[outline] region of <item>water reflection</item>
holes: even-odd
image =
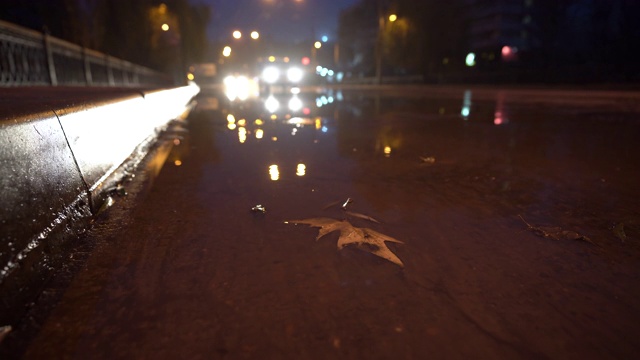
[[[270,95],[265,101],[265,107],[270,113],[274,113],[278,111],[280,108],[280,102],[272,95]]]
[[[296,175],[300,177],[305,176],[306,172],[306,165],[301,163],[297,165],[296,170]]]
[[[239,127],[238,130],[238,139],[241,144],[246,142],[247,138],[247,132],[246,128],[242,127]]]
[[[494,115],[494,124],[497,125],[507,124],[509,121],[507,109],[505,105],[505,92],[501,91],[497,93],[496,105]]]
[[[274,165],[270,165],[269,168],[268,172],[271,180],[274,181],[280,180],[279,179],[280,175],[278,167],[278,165],[272,164]]]
[[[467,120],[471,112],[472,97],[472,93],[471,90],[465,90],[464,93],[463,98],[463,102],[461,112],[461,116],[466,120]]]
[[[313,160],[302,149],[322,142],[332,125],[335,112],[337,94],[320,94],[304,92],[296,90],[292,93],[284,92],[271,92],[257,98],[252,98],[242,101],[238,98],[223,103],[220,116],[223,120],[224,131],[234,135],[234,144],[241,147],[231,151],[245,158],[260,158],[266,155],[268,163],[262,162],[260,172],[266,175],[263,181],[280,182],[285,178],[289,181],[296,179],[302,180],[308,178],[308,162]],[[321,107],[313,106],[315,99],[322,103]],[[345,97],[340,93],[339,98]]]
[[[270,120],[267,124],[262,118],[257,118],[250,124],[245,117],[240,118],[242,116],[229,113],[227,116],[227,129],[231,131],[237,131],[238,140],[241,144],[247,141],[253,130],[255,139],[260,140],[269,135],[272,141],[278,141],[278,136],[274,134],[279,131],[282,125],[286,125],[291,126],[288,133],[292,136],[296,136],[301,128],[309,127],[316,131],[324,133],[328,132],[327,120],[321,117],[293,116],[286,114],[282,117],[275,116],[275,114],[268,115]],[[247,107],[239,110],[248,111],[247,116],[253,116],[254,107]]]

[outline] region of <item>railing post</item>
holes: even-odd
[[[85,82],[87,86],[91,86],[93,83],[91,70],[89,61],[87,56],[86,49],[83,45],[82,50],[82,54],[83,64],[84,70]]]
[[[48,32],[45,30],[43,33],[43,41],[47,62],[49,77],[50,81],[50,85],[55,86],[58,84],[55,67],[53,56],[53,52],[52,51]]]
[[[130,65],[127,61],[120,60],[121,73],[122,79],[122,85],[125,86],[129,86],[129,77]]]
[[[115,84],[113,73],[110,61],[109,60],[109,55],[105,55],[105,64],[107,71],[108,81],[108,85],[110,86],[114,86]]]
[[[134,66],[134,67],[132,70],[133,80],[132,78],[133,84],[134,84],[138,86],[140,85],[139,73],[140,69],[136,66]]]

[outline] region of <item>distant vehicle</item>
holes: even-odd
[[[267,62],[261,63],[260,78],[260,87],[261,91],[276,92],[287,91],[292,87],[297,87],[304,83],[309,76],[307,67],[301,64],[289,60],[289,58],[280,58],[270,57]]]
[[[189,71],[187,74],[187,79],[196,83],[197,85],[202,86],[212,85],[218,82],[217,71],[217,67],[215,63],[202,63],[198,64],[194,64],[189,67]]]

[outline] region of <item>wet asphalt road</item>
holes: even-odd
[[[74,253],[81,265],[47,291],[60,293],[61,299],[50,305],[23,357],[27,358],[162,359],[258,358],[451,359],[490,358],[629,359],[640,353],[640,208],[639,97],[600,93],[442,89],[404,91],[390,88],[385,91],[346,90],[299,95],[310,114],[277,111],[273,119],[261,100],[232,104],[215,92],[200,95],[197,110],[163,137],[173,148],[163,147],[148,164],[148,170],[126,185],[130,195],[116,198],[116,204],[97,221],[87,240],[91,251]],[[380,247],[364,244],[373,237],[342,233],[351,243],[338,251],[339,230],[316,240],[319,229],[286,221],[329,217],[336,224],[371,229],[404,243],[385,242],[404,267],[371,253]],[[10,334],[4,346],[21,334]],[[267,212],[251,210],[260,203]],[[289,97],[279,98],[283,108]]]

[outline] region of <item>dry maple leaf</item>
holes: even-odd
[[[403,242],[368,228],[359,228],[355,227],[348,222],[329,218],[309,218],[311,219],[293,220],[287,222],[297,224],[306,224],[320,229],[316,241],[335,230],[340,232],[337,244],[338,251],[348,245],[353,244],[364,250],[394,263],[402,267],[404,266],[402,262],[385,244],[386,241],[398,243],[403,243]]]

